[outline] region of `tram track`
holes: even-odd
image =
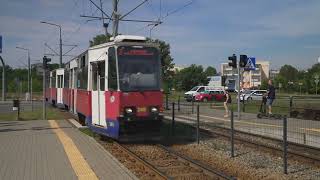
[[[283,151],[282,146],[283,148],[283,142],[278,139],[241,131],[237,130],[234,130],[234,138],[235,142],[240,143],[244,143],[253,147],[266,150],[270,152],[270,151],[282,155]],[[289,157],[291,157],[316,165],[320,167],[320,149],[318,148],[300,144],[291,142],[287,142],[288,149],[288,153]],[[230,141],[231,133],[231,129],[224,127],[220,127],[212,125],[211,126],[207,123],[200,128],[200,134],[210,138],[219,136],[224,138]],[[189,119],[187,118],[179,117],[177,114],[176,120],[177,118],[194,123],[197,121]],[[191,124],[189,123],[179,121],[181,123],[189,125]]]
[[[99,139],[99,143],[100,143],[117,158],[121,162],[125,161],[123,160],[124,158],[126,162],[130,161],[135,163],[136,169],[144,169],[145,172],[139,172],[133,169],[134,173],[135,173],[142,179],[148,179],[151,177],[154,179],[235,179],[224,174],[206,165],[191,159],[186,156],[179,153],[175,151],[169,147],[159,144],[122,144],[115,141],[107,142]],[[106,143],[112,143],[112,149],[110,149],[110,144],[106,146]],[[137,167],[142,165],[146,167]],[[147,176],[143,175],[146,172]]]

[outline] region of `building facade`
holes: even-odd
[[[241,76],[240,88],[248,89],[251,88],[257,88],[262,85],[262,81],[269,78],[269,74],[270,62],[268,61],[259,61],[259,59],[256,63],[256,68],[255,70],[247,71],[242,71]],[[238,81],[237,73],[238,75],[237,69],[234,69],[227,64],[229,63],[222,63],[221,66],[221,75],[226,77],[226,86],[230,89],[238,89]]]

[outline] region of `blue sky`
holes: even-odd
[[[299,69],[305,69],[316,63],[320,53],[320,1],[316,0],[303,1],[299,0],[276,0],[262,1],[250,0],[236,1],[227,0],[223,1],[213,0],[194,0],[192,4],[171,15],[164,19],[164,23],[152,30],[152,37],[164,40],[171,44],[171,53],[177,65],[189,65],[193,63],[205,66],[211,65],[219,69],[219,64],[227,61],[227,57],[233,54],[246,54],[262,60],[270,60],[272,68],[278,68],[285,64],[290,64]],[[88,48],[89,42],[95,35],[104,33],[100,21],[86,22],[86,18],[81,18],[80,15],[100,15],[99,11],[87,0],[0,0],[0,33],[3,37],[3,52],[2,56],[7,63],[14,67],[23,67],[26,63],[26,52],[14,48],[18,46],[30,48],[32,61],[41,59],[44,53],[50,53],[49,49],[44,47],[45,42],[58,51],[58,29],[52,26],[40,24],[41,20],[61,24],[63,28],[63,44],[75,44],[79,46],[68,54],[76,55]],[[162,7],[160,12],[160,0],[150,0],[127,18],[134,19],[156,20],[167,13],[187,4],[191,0],[162,0]],[[150,27],[145,23],[121,23],[119,31],[123,34],[131,34],[149,36]],[[143,0],[120,0],[119,9],[122,15]],[[112,0],[102,0],[105,11],[111,15]],[[62,61],[68,61],[71,57],[64,57]],[[54,57],[53,61],[58,63],[58,57]],[[68,50],[69,47],[64,47],[64,52]],[[98,4],[98,0],[93,0]]]

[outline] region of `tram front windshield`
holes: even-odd
[[[126,46],[118,47],[118,57],[119,73],[120,89],[123,91],[133,91],[160,90],[160,70],[159,53],[157,49],[153,47]]]

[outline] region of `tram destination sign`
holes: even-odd
[[[152,48],[142,48],[126,47],[120,47],[118,50],[118,55],[121,56],[153,56],[154,54],[154,52]]]

